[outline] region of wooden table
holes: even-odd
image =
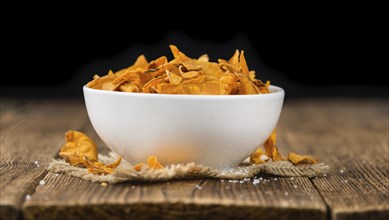
[[[83,131],[98,140],[90,123],[82,100],[15,100],[2,98],[1,103],[0,205],[0,219],[129,219],[210,219],[384,219],[389,218],[389,194],[388,103],[387,99],[367,100],[333,99],[320,99],[290,100],[285,103],[278,127],[279,148],[284,154],[289,151],[312,154],[331,166],[330,172],[326,176],[317,178],[286,178],[264,175],[260,175],[267,180],[255,185],[251,182],[239,183],[209,179],[167,182],[151,184],[127,183],[105,186],[65,175],[48,172],[46,169],[52,158],[56,157],[59,150],[64,141],[64,133],[71,129]],[[108,151],[100,141],[101,152]]]

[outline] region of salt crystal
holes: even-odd
[[[45,180],[40,180],[39,183],[39,185],[43,186],[46,182]]]
[[[136,187],[133,185],[130,187],[133,189]]]
[[[291,180],[294,180],[294,177],[291,177]]]
[[[326,177],[327,175],[328,174],[324,174],[322,175]]]
[[[264,179],[261,177],[258,179],[261,181]]]
[[[103,182],[100,184],[102,187],[106,187],[108,185],[107,182]]]
[[[284,195],[287,196],[288,196],[288,192],[285,192]]]
[[[277,181],[277,178],[274,178],[274,181]]]
[[[57,173],[54,174],[56,177],[60,175]]]
[[[37,163],[36,167],[40,167],[39,163],[38,165]]]
[[[38,161],[34,161],[34,164],[37,165],[40,163]]]
[[[258,184],[260,181],[258,179],[254,179],[253,182],[254,185]]]
[[[270,160],[268,159],[270,158],[265,155],[261,155],[259,159],[262,161],[265,161]]]
[[[226,186],[225,189],[229,189],[229,186]]]
[[[361,162],[364,164],[366,164],[366,161],[364,160]]]
[[[347,180],[343,181],[346,183],[349,181]]]
[[[239,181],[237,180],[229,180],[229,182],[233,183],[237,183]]]
[[[219,181],[223,182],[226,180],[222,179]]]
[[[342,168],[340,171],[341,175],[342,174],[345,172]]]
[[[27,201],[31,199],[31,195],[29,194],[27,194],[25,198],[26,202]]]
[[[242,180],[240,181],[238,182],[240,183],[244,183],[244,181]]]
[[[296,189],[299,187],[296,185],[292,186]]]
[[[247,181],[246,182],[250,181],[250,178],[244,178],[243,181]]]
[[[199,185],[197,185],[194,187],[200,190],[203,188]]]

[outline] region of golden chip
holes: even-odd
[[[93,140],[83,133],[81,132],[71,130],[65,133],[65,143],[61,149],[59,155],[63,158],[73,166],[82,164],[81,158],[85,156],[92,161],[97,161],[98,159],[97,149],[96,145]]]
[[[202,95],[229,95],[262,94],[269,93],[267,84],[262,83],[262,81],[255,79],[255,71],[250,71],[247,64],[243,51],[236,50],[234,54],[228,61],[221,59],[217,62],[210,62],[209,58],[206,54],[201,56],[197,59],[191,58],[182,53],[175,45],[169,45],[174,58],[170,62],[164,55],[150,62],[142,55],[138,57],[134,64],[115,73],[110,70],[106,76],[99,77],[98,74],[94,76],[92,81],[87,84],[88,87],[103,90],[130,92],[157,93],[164,94],[179,94]]]
[[[309,155],[301,155],[291,152],[290,152],[287,157],[287,159],[295,165],[304,163],[307,164],[313,164],[317,162],[318,162],[318,160]]]

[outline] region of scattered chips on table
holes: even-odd
[[[217,62],[210,62],[207,55],[203,55],[197,59],[189,58],[174,45],[169,45],[174,58],[171,62],[164,56],[148,62],[144,55],[139,56],[133,65],[116,72],[110,70],[107,75],[101,76],[95,75],[93,80],[86,84],[89,88],[104,90],[139,93],[181,94],[202,95],[234,95],[257,94],[264,94],[269,93],[270,82],[263,83],[262,81],[255,78],[255,71],[250,71],[244,56],[244,51],[236,51],[228,61],[221,59]]]

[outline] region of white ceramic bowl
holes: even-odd
[[[161,163],[166,165],[172,163],[193,162],[220,169],[235,167],[246,158],[269,137],[279,118],[283,103],[284,91],[281,87],[270,86],[271,94],[222,96],[210,95],[177,95],[130,93],[99,90],[89,88],[84,85],[83,90],[88,114],[92,124],[97,133],[109,148],[131,163],[145,162],[149,156],[155,155]]]

